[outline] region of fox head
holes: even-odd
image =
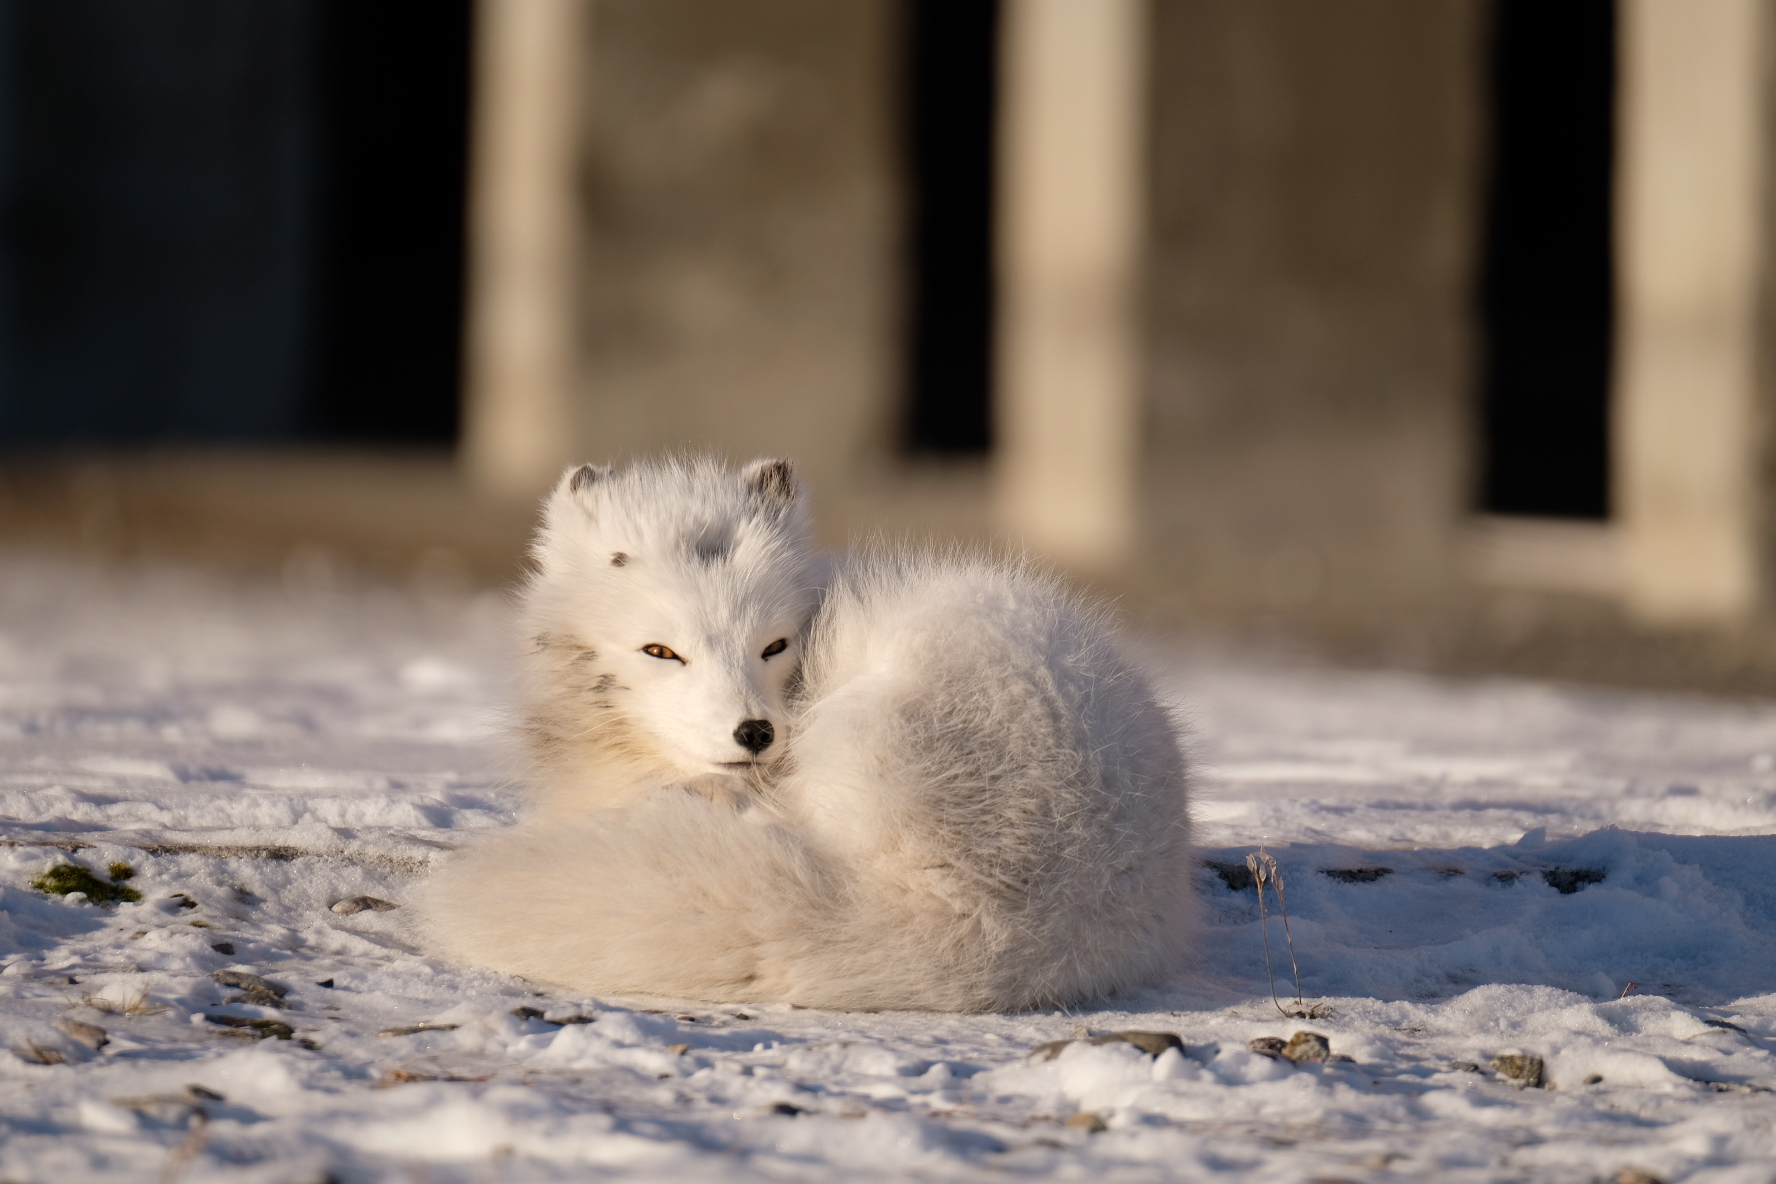
[[[620,471],[584,464],[565,473],[548,499],[532,552],[536,569],[522,597],[531,648],[525,723],[545,778],[592,804],[636,780],[698,784],[754,775],[780,758],[787,745],[786,690],[800,663],[803,634],[819,594],[810,547],[806,499],[787,460],[762,460],[735,472],[708,460],[670,460]]]

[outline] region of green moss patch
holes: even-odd
[[[30,882],[33,888],[48,894],[63,895],[74,892],[83,892],[91,902],[103,905],[125,902],[136,902],[142,899],[141,893],[124,885],[99,879],[90,869],[74,864],[63,864],[52,868]],[[113,864],[113,870],[123,866],[132,876],[134,871],[121,864]]]

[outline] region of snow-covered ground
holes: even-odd
[[[344,898],[406,901],[432,859],[513,816],[498,723],[508,616],[500,598],[441,589],[246,583],[176,568],[109,572],[47,557],[0,552],[0,1180],[34,1184],[94,1181],[916,1179],[1591,1180],[1633,1169],[1664,1180],[1769,1182],[1776,1164],[1776,812],[1776,706],[1280,667],[1151,648],[1194,731],[1200,774],[1202,962],[1192,977],[1084,1012],[1001,1015],[855,1014],[577,997],[431,962],[412,946],[402,910],[331,911]],[[1308,1018],[1284,1018],[1270,998],[1257,894],[1239,872],[1261,842],[1281,867]],[[33,890],[31,880],[70,861],[109,881],[109,864],[129,863],[142,901],[105,906]],[[1027,1055],[1043,1042],[1129,1029],[1177,1033],[1185,1048],[1153,1058],[1128,1043],[1073,1043],[1049,1061]],[[1337,1061],[1297,1064],[1251,1052],[1250,1040],[1322,1032]],[[1266,896],[1278,997],[1294,1009],[1290,957],[1274,896]],[[1549,1088],[1519,1088],[1490,1066],[1501,1053],[1542,1057]]]

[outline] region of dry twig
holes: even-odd
[[[1304,1015],[1306,1011],[1301,992],[1298,965],[1294,954],[1280,872],[1275,860],[1261,845],[1258,852],[1247,855],[1246,865],[1252,876],[1258,895],[1261,929],[1266,967],[1273,1003],[1281,1015],[1288,1017],[1291,1013],[1282,1008],[1276,994],[1272,961],[1268,940],[1268,917],[1264,894],[1264,886],[1268,880],[1276,894],[1285,929],[1285,934],[1297,992],[1297,1015]]]

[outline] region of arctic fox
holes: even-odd
[[[584,991],[851,1009],[1007,1010],[1066,1004],[1157,979],[1180,966],[1191,931],[1186,767],[1172,722],[1137,669],[1119,653],[1108,619],[1025,565],[951,554],[863,553],[824,569],[811,548],[805,498],[787,461],[759,461],[736,473],[708,460],[670,460],[617,472],[585,465],[567,472],[548,500],[521,606],[528,651],[519,712],[534,771],[532,813],[517,826],[445,864],[422,907],[432,945],[452,958]]]

